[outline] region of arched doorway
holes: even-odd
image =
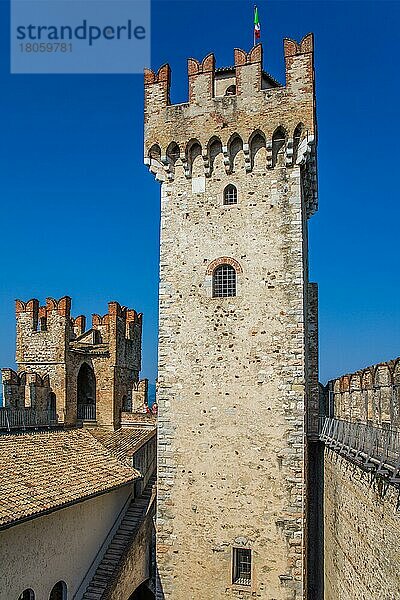
[[[65,582],[63,581],[58,581],[54,586],[50,593],[49,600],[67,600],[67,587]]]
[[[129,600],[155,600],[155,596],[153,592],[148,588],[148,582],[143,582],[135,591],[130,597]]]
[[[93,368],[86,363],[83,363],[79,371],[77,381],[77,418],[83,420],[96,420],[96,382]]]

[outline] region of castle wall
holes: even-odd
[[[366,423],[376,426],[381,426],[400,429],[400,358],[371,366],[351,374],[347,374],[330,381],[327,386],[328,400],[331,416],[341,419]]]
[[[396,510],[398,497],[398,493],[393,486],[388,486],[385,495],[383,486],[371,486],[365,473],[336,454],[325,451],[324,502],[325,556],[325,600],[393,600],[400,597],[400,557],[399,553],[400,521]]]
[[[57,581],[64,580],[67,584],[68,598],[73,598],[121,509],[130,495],[131,487],[126,486],[119,489],[32,520],[0,532],[0,559],[1,569],[0,600],[18,599],[24,589],[31,588],[35,593],[35,600],[48,600],[51,589]]]

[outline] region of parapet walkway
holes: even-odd
[[[325,443],[325,447],[339,454],[365,471],[378,475],[388,483],[400,487],[400,430],[382,428],[358,422],[351,422],[329,417],[322,420],[320,439]]]

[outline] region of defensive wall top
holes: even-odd
[[[46,331],[51,325],[53,316],[64,318],[66,323],[70,324],[77,336],[82,335],[86,329],[86,318],[83,314],[76,317],[71,317],[71,299],[68,295],[57,300],[48,296],[44,305],[40,305],[39,300],[34,298],[28,301],[16,300],[16,314],[17,322],[23,321],[24,325],[29,327],[35,331],[39,330]],[[104,315],[92,314],[92,329],[98,329],[102,327],[110,330],[110,324],[119,321],[126,325],[128,330],[130,324],[141,326],[142,322],[142,314],[138,313],[134,310],[121,305],[115,301],[108,302],[108,312]]]
[[[201,62],[192,58],[188,58],[189,101],[181,104],[171,105],[170,98],[171,69],[167,63],[156,72],[145,68],[145,134],[147,151],[155,142],[160,145],[162,153],[173,140],[181,147],[194,135],[204,147],[211,134],[221,130],[223,141],[236,132],[246,141],[256,126],[261,127],[266,137],[271,138],[276,127],[280,125],[292,132],[301,121],[309,136],[315,136],[314,65],[314,39],[311,33],[303,38],[300,43],[290,39],[284,39],[284,53],[286,69],[286,84],[282,85],[263,70],[263,49],[261,44],[254,46],[248,53],[240,49],[234,49],[234,63],[233,67],[216,68],[214,54],[207,55]]]

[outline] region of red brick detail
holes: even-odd
[[[305,35],[299,44],[297,42],[289,38],[284,38],[284,56],[287,57],[294,56],[299,54],[312,53],[314,49],[314,37],[312,33]]]
[[[85,332],[86,324],[86,318],[84,315],[80,315],[75,318],[72,318],[71,321],[74,328],[76,334],[79,335],[83,334]]]
[[[114,301],[108,303],[108,314],[111,316],[115,317],[119,317],[125,319],[126,317],[127,308],[125,306],[121,306],[118,302]]]
[[[170,76],[170,66],[167,64],[163,64],[159,69],[157,73],[150,69],[144,69],[144,75],[145,85],[153,84],[158,83],[167,83],[169,88]]]
[[[286,57],[295,56],[295,55],[300,53],[300,48],[299,44],[295,41],[291,39],[288,38],[284,38],[284,56]]]
[[[144,81],[145,85],[153,84],[155,81],[156,76],[155,72],[151,69],[145,68],[144,71]]]
[[[58,311],[59,315],[67,317],[71,316],[70,315],[71,303],[71,299],[69,296],[65,296],[59,300],[58,303]]]
[[[262,44],[256,44],[248,54],[247,56],[247,60],[248,64],[257,63],[262,63],[263,53],[263,49]]]
[[[200,70],[200,62],[196,60],[197,59],[189,58],[187,62],[188,73],[189,77],[198,74]]]
[[[189,102],[196,102],[194,87],[194,84],[196,77],[204,75],[208,78],[208,95],[211,99],[213,95],[215,64],[215,59],[214,54],[211,53],[205,57],[201,63],[195,59],[191,58],[188,59],[189,96]]]
[[[36,299],[30,299],[29,301],[25,302],[21,300],[18,299],[14,302],[16,303],[15,307],[16,313],[17,316],[22,313],[30,313],[37,317],[39,309],[39,301]]]
[[[46,308],[47,312],[55,311],[57,310],[59,315],[67,317],[70,317],[71,299],[69,296],[65,296],[58,300],[50,297],[46,299]]]
[[[247,53],[241,49],[235,48],[234,51],[234,62],[235,66],[240,66],[246,64],[247,57]]]
[[[47,310],[46,306],[40,306],[39,309],[38,314],[39,318],[46,318],[47,316]]]
[[[314,37],[313,33],[310,33],[303,37],[303,38],[300,43],[300,48],[302,53],[306,53],[313,52],[314,50]]]
[[[145,112],[149,107],[154,108],[154,103],[159,106],[166,106],[170,104],[170,86],[171,72],[169,64],[165,64],[160,67],[157,73],[149,69],[144,70],[145,105]],[[155,86],[155,95],[153,92],[153,86]],[[147,116],[145,116],[146,121]]]
[[[261,44],[258,44],[253,47],[249,53],[246,53],[244,50],[236,48],[234,50],[234,60],[235,66],[240,66],[257,63],[262,63],[263,51]]]
[[[92,314],[92,327],[95,328],[99,326],[108,326],[109,324],[109,314],[106,314],[102,316],[97,314]]]
[[[202,64],[202,71],[203,73],[208,72],[214,72],[215,68],[215,57],[213,53],[210,53],[203,59]]]
[[[188,73],[189,77],[195,75],[203,73],[214,73],[215,69],[215,57],[212,52],[205,57],[201,63],[193,58],[189,58],[187,62],[188,66]]]
[[[206,274],[208,275],[212,275],[212,274],[217,267],[221,265],[227,264],[233,267],[238,275],[243,273],[243,271],[239,263],[234,259],[230,257],[221,257],[212,261],[208,266]]]

